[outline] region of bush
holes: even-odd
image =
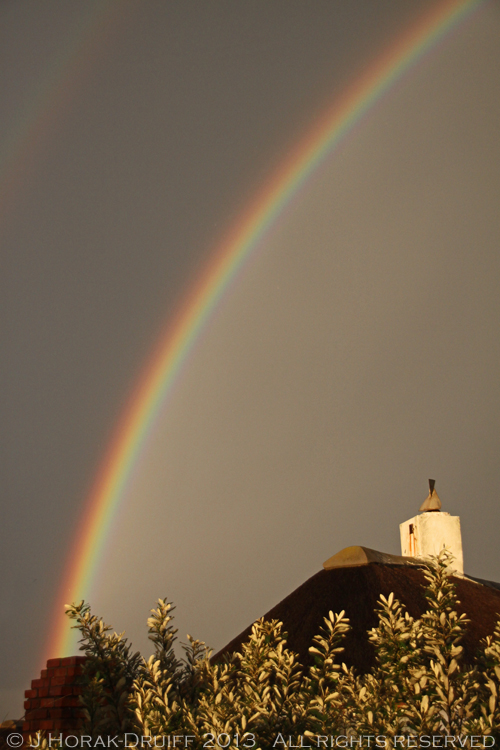
[[[81,634],[81,648],[87,656],[82,701],[87,719],[81,733],[95,737],[104,733],[123,736],[128,732],[157,739],[175,734],[192,736],[191,748],[210,747],[210,737],[224,737],[230,747],[284,747],[290,744],[316,747],[320,737],[343,736],[356,743],[392,746],[396,736],[460,737],[457,747],[491,746],[500,735],[500,707],[498,703],[500,672],[500,624],[481,645],[481,650],[473,664],[464,663],[461,643],[468,621],[465,615],[457,615],[455,587],[448,573],[451,558],[444,552],[426,569],[428,610],[418,620],[410,617],[401,603],[392,596],[379,598],[377,627],[367,633],[376,653],[375,667],[366,674],[358,674],[341,662],[342,640],[351,627],[345,613],[330,612],[310,649],[315,662],[306,671],[289,648],[281,622],[258,620],[242,649],[219,663],[211,662],[211,652],[204,643],[188,637],[182,661],[175,656],[176,629],[172,625],[172,605],[162,598],[148,620],[149,636],[156,650],[147,661],[132,651],[123,635],[110,634],[110,628],[90,613],[90,608],[83,602],[66,609]]]

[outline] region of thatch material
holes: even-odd
[[[407,608],[411,616],[418,617],[427,609],[427,603],[423,594],[424,576],[422,570],[413,566],[372,562],[368,564],[322,570],[313,576],[264,615],[266,620],[277,619],[283,622],[290,648],[297,653],[302,664],[306,665],[310,663],[309,649],[314,635],[318,634],[324,618],[330,610],[337,612],[345,610],[353,628],[345,640],[345,650],[340,659],[363,673],[373,665],[374,658],[373,649],[367,638],[367,630],[377,625],[377,617],[374,612],[380,593],[387,597],[392,592]],[[458,611],[467,613],[471,621],[464,644],[465,660],[471,660],[475,655],[481,638],[492,633],[496,622],[500,617],[500,591],[488,585],[483,585],[467,579],[454,578],[460,603]],[[247,639],[251,630],[250,626],[215,655],[214,660],[218,660],[225,654],[239,649],[241,643]]]

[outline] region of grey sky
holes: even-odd
[[[227,295],[196,350],[159,425],[115,527],[92,605],[144,649],[145,618],[156,597],[168,594],[178,605],[180,636],[189,632],[217,648],[318,569],[338,548],[357,543],[398,553],[397,524],[414,514],[425,496],[427,476],[435,476],[444,509],[462,517],[466,572],[500,580],[496,540],[498,521],[498,317],[500,12],[491,1],[407,76],[325,164]],[[429,2],[238,2],[110,3],[99,36],[99,20],[57,105],[12,155],[7,149],[42,80],[86,19],[79,3],[5,3],[0,9],[3,117],[0,144],[12,164],[3,170],[2,254],[3,427],[2,592],[0,608],[3,660],[0,689],[2,715],[21,715],[22,693],[35,675],[62,569],[79,522],[82,505],[116,420],[164,325],[218,237],[326,104]]]

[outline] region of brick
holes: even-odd
[[[41,678],[44,679],[48,678],[48,669],[42,669],[41,674]]]
[[[30,690],[26,690],[25,693],[25,698],[29,699],[38,697],[38,690],[36,689],[32,689]]]
[[[58,694],[61,695],[78,695],[82,694],[83,690],[83,686],[69,685],[65,685],[60,688],[61,690],[62,691]]]
[[[30,699],[29,704],[29,710],[33,710],[39,708],[41,705],[41,699]]]
[[[74,666],[76,667],[68,667],[67,669],[67,673],[68,677],[76,677],[82,674],[82,668],[78,666]]]
[[[55,677],[65,677],[67,673],[67,667],[59,667],[54,670]]]
[[[31,687],[32,689],[41,688],[46,686],[47,682],[46,680],[38,679],[34,679],[31,683]]]
[[[65,706],[74,707],[81,707],[80,699],[76,696],[65,696],[65,697],[61,699],[61,705]]]
[[[34,721],[41,720],[49,718],[49,714],[47,709],[45,708],[37,708],[30,712],[29,718]]]
[[[53,659],[49,659],[47,662],[47,668],[55,667],[59,667],[61,663],[61,659],[59,658],[55,658]]]
[[[63,690],[66,689],[62,686],[60,685],[58,686],[51,686],[49,689],[49,696],[59,696],[63,694]]]
[[[59,699],[53,697],[51,698],[45,698],[41,699],[40,703],[42,708],[50,708],[54,706],[56,701]]]
[[[64,663],[65,666],[73,666],[80,665],[84,664],[87,659],[87,657],[83,656],[74,656],[70,657],[67,657],[61,660],[61,665]]]
[[[38,697],[43,698],[48,696],[49,694],[49,687],[46,687],[38,689]]]
[[[55,676],[51,681],[51,688],[55,686],[61,686],[67,684],[67,683],[66,679],[62,676]]]
[[[39,724],[39,729],[41,730],[50,731],[54,729],[54,723],[52,719],[47,719],[45,720],[41,720]]]

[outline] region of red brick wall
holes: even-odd
[[[40,679],[32,680],[31,689],[25,691],[25,719],[23,727],[23,734],[25,738],[39,730],[61,733],[66,736],[79,728],[82,716],[82,709],[78,699],[82,689],[78,682],[86,656],[74,656],[48,660],[46,669],[42,670]]]

